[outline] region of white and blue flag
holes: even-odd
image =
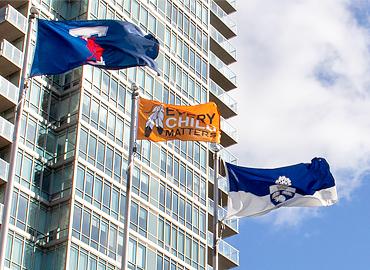
[[[226,220],[227,219],[261,215],[282,206],[287,207],[298,207],[329,206],[337,202],[337,193],[334,179],[329,169],[329,165],[324,158],[315,158],[308,164],[303,163],[274,169],[261,169],[241,167],[226,162],[227,176],[229,183],[229,194]]]

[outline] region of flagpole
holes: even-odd
[[[28,28],[26,36],[26,41],[24,44],[25,48],[24,50],[22,71],[19,89],[18,103],[16,109],[15,119],[14,123],[13,140],[10,157],[8,174],[8,178],[5,190],[4,200],[4,204],[1,228],[0,233],[0,270],[4,270],[5,261],[5,257],[7,241],[7,237],[9,228],[10,219],[11,205],[14,186],[14,180],[19,140],[18,135],[21,123],[21,118],[23,111],[24,103],[24,99],[28,86],[26,82],[27,80],[27,73],[28,57],[30,44],[31,34],[33,19],[35,19],[39,13],[35,7],[30,7],[30,14],[28,20]]]
[[[220,148],[218,144],[214,143],[212,145],[211,143],[211,148],[214,152],[213,156],[214,160],[214,187],[213,191],[214,195],[213,212],[213,230],[214,228],[213,235],[213,270],[218,270],[218,243],[219,239],[218,234],[219,229],[218,214],[218,203],[219,199],[218,180],[218,161]]]
[[[135,83],[133,83],[131,89],[132,87],[132,93],[131,116],[130,136],[129,149],[128,162],[127,173],[126,196],[125,214],[124,221],[125,219],[124,230],[124,238],[122,248],[122,255],[121,270],[128,270],[128,253],[129,231],[130,218],[131,206],[131,191],[133,171],[134,161],[134,157],[136,150],[136,135],[137,113],[137,109],[138,105],[137,105],[139,94],[139,90]]]

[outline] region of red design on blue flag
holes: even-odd
[[[30,73],[30,77],[41,75],[48,75],[59,74],[85,64],[94,65],[106,69],[119,69],[140,66],[147,66],[155,70],[159,75],[159,70],[154,60],[158,57],[159,43],[153,36],[146,35],[135,25],[126,21],[108,20],[74,21],[51,21],[38,19],[37,41],[35,49],[34,58]]]
[[[90,55],[87,60],[90,61],[102,62],[103,60],[102,56],[104,51],[104,50],[100,45],[95,42],[96,37],[91,37],[93,38],[88,38],[86,39],[87,43],[87,47],[91,53],[91,57]]]

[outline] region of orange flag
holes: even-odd
[[[139,101],[138,126],[137,134],[138,139],[145,140],[149,140],[157,142],[177,139],[185,141],[201,141],[219,143],[221,134],[220,129],[220,116],[216,104],[212,102],[193,106],[182,106],[162,103],[157,101],[140,98]]]

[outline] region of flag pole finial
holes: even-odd
[[[39,12],[37,8],[33,6],[30,8],[30,15],[29,17],[31,20],[37,18],[39,14]]]

